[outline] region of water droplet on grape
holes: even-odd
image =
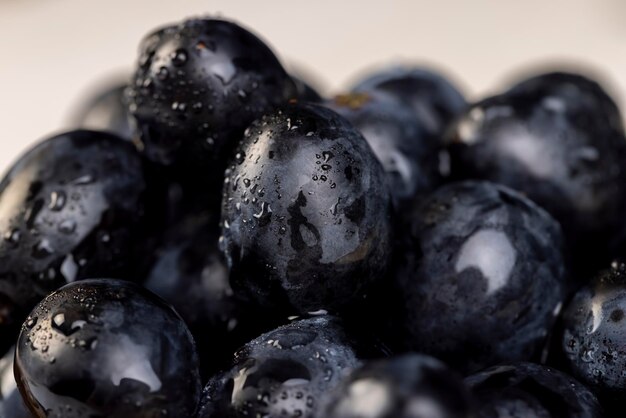
[[[50,202],[48,208],[54,211],[60,211],[65,206],[66,200],[66,195],[64,191],[53,191],[50,196]]]
[[[187,52],[185,49],[180,48],[173,52],[171,57],[173,65],[177,67],[181,67],[185,65],[188,59]]]

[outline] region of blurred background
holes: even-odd
[[[68,120],[80,104],[80,99],[103,85],[110,76],[128,72],[134,63],[139,40],[154,27],[190,16],[211,14],[236,20],[265,39],[288,67],[303,75],[324,93],[336,92],[356,77],[371,68],[394,62],[413,62],[443,69],[473,100],[496,90],[513,78],[537,67],[573,66],[600,78],[623,108],[626,84],[626,2],[619,0],[487,0],[457,1],[390,0],[384,1],[328,0],[306,1],[291,0],[257,1],[231,0],[185,0],[181,1],[127,0],[90,1],[78,0],[0,0],[0,118],[2,133],[0,144],[0,169],[4,169],[24,148],[50,134],[68,127]]]

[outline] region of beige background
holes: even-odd
[[[401,60],[432,63],[447,70],[473,98],[498,88],[517,71],[542,63],[559,62],[579,63],[606,76],[617,99],[625,104],[626,80],[626,0],[474,0],[405,1],[279,0],[272,1],[214,0],[162,1],[152,0],[0,0],[0,169],[5,167],[29,144],[63,128],[69,112],[82,94],[109,73],[129,68],[134,61],[138,42],[144,34],[155,26],[190,16],[211,13],[234,19],[253,29],[271,44],[285,63],[301,68],[316,76],[326,92],[336,91],[370,65]]]

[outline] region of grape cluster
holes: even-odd
[[[626,388],[626,254],[626,141],[619,107],[599,83],[583,75],[562,71],[534,75],[493,96],[469,103],[456,86],[436,71],[419,67],[394,67],[375,72],[333,97],[324,97],[305,81],[289,73],[263,40],[235,22],[211,18],[195,18],[157,29],[142,39],[133,75],[85,102],[74,121],[76,129],[49,137],[22,154],[0,183],[0,418],[52,417],[79,418],[582,418],[621,417]]]

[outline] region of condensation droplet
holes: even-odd
[[[76,229],[76,223],[74,220],[70,219],[66,219],[66,220],[61,221],[58,226],[59,231],[65,234],[69,234],[73,233]]]
[[[66,196],[65,192],[61,191],[53,191],[50,196],[50,202],[48,208],[54,211],[60,211],[65,206],[66,200]]]
[[[7,231],[3,236],[4,240],[13,244],[17,244],[21,238],[21,234],[20,230],[16,229],[12,229],[14,230]]]
[[[171,56],[172,62],[176,67],[181,67],[186,64],[188,58],[187,53],[188,52],[184,49],[180,48],[173,52]]]
[[[78,185],[84,185],[93,183],[95,179],[94,178],[93,176],[89,174],[85,174],[85,175],[80,176],[73,180],[71,184]]]
[[[54,253],[54,249],[48,239],[45,238],[41,240],[33,247],[32,252],[33,257],[40,259],[47,257]]]

